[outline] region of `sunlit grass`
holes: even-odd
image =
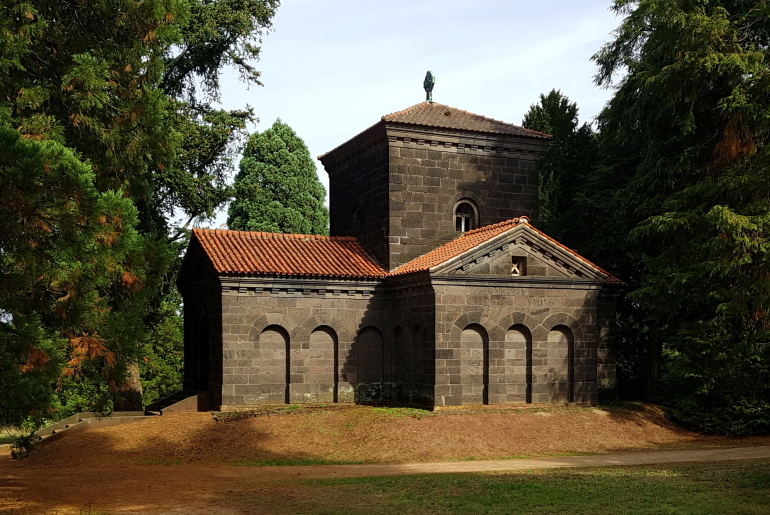
[[[609,514],[647,515],[672,514],[704,515],[731,514],[764,515],[770,512],[770,460],[677,466],[639,467],[621,467],[498,474],[441,474],[391,477],[354,478],[284,482],[256,498],[252,492],[233,493],[223,500],[238,505],[259,505],[268,512],[278,514],[302,513],[319,515],[342,514],[483,514],[604,515]]]

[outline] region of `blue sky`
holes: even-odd
[[[611,0],[410,0],[283,0],[274,19],[274,31],[263,38],[261,61],[257,63],[264,85],[247,87],[233,74],[226,74],[223,81],[222,105],[228,109],[251,105],[261,121],[250,130],[263,131],[279,117],[291,126],[305,141],[314,157],[326,152],[378,121],[384,115],[417,104],[426,98],[421,84],[427,70],[431,69],[437,78],[433,101],[519,125],[525,112],[544,93],[557,88],[579,105],[581,122],[592,120],[612,93],[593,85],[595,66],[589,59],[607,41],[621,20],[609,11]],[[320,180],[328,186],[327,174],[317,162]],[[216,227],[226,220],[224,212],[210,225]]]

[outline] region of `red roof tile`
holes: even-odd
[[[427,126],[481,132],[533,137],[545,139],[551,139],[550,135],[518,126],[437,103],[431,102],[424,102],[403,110],[382,117],[382,121],[402,123]]]
[[[393,270],[390,275],[398,275],[427,270],[462,254],[518,225],[521,219],[515,218],[510,220],[468,231],[461,237],[431,251]]]
[[[386,276],[387,272],[377,265],[353,237],[335,237],[308,235],[202,229],[193,229],[193,233],[210,259],[217,273],[230,274],[305,276],[347,278],[378,278]]]
[[[522,223],[527,223],[529,228],[559,247],[595,269],[608,281],[620,283],[621,281],[609,273],[580,255],[529,224],[529,220],[525,217],[520,217],[468,231],[464,235],[393,270],[389,275],[399,275],[428,270],[462,254],[506,232]]]
[[[376,128],[383,122],[401,123],[434,127],[490,133],[533,137],[543,139],[552,139],[551,135],[518,126],[434,102],[424,102],[403,110],[383,116],[380,122],[373,125],[326,153],[316,156],[319,160],[331,154],[362,135]]]
[[[429,270],[458,256],[506,232],[522,223],[526,223],[530,229],[593,268],[609,282],[622,282],[609,273],[529,224],[527,217],[520,217],[469,231],[459,238],[437,248],[399,267],[390,273],[381,268],[360,245],[355,237],[342,237],[203,229],[193,229],[193,233],[210,259],[217,273],[247,275],[273,275],[348,278],[381,278]]]

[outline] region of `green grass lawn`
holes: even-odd
[[[13,443],[14,439],[15,438],[22,435],[22,431],[16,428],[12,427],[0,426],[0,444],[8,444]]]
[[[770,459],[757,461],[679,466],[641,467],[622,467],[516,473],[500,475],[470,474],[449,474],[288,482],[276,485],[259,492],[233,492],[221,501],[246,509],[259,507],[269,513],[331,515],[352,514],[562,514],[641,515],[770,514]]]

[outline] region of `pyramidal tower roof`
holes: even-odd
[[[469,131],[551,139],[550,135],[472,113],[435,102],[423,102],[406,109],[381,117],[383,122],[399,123]]]

